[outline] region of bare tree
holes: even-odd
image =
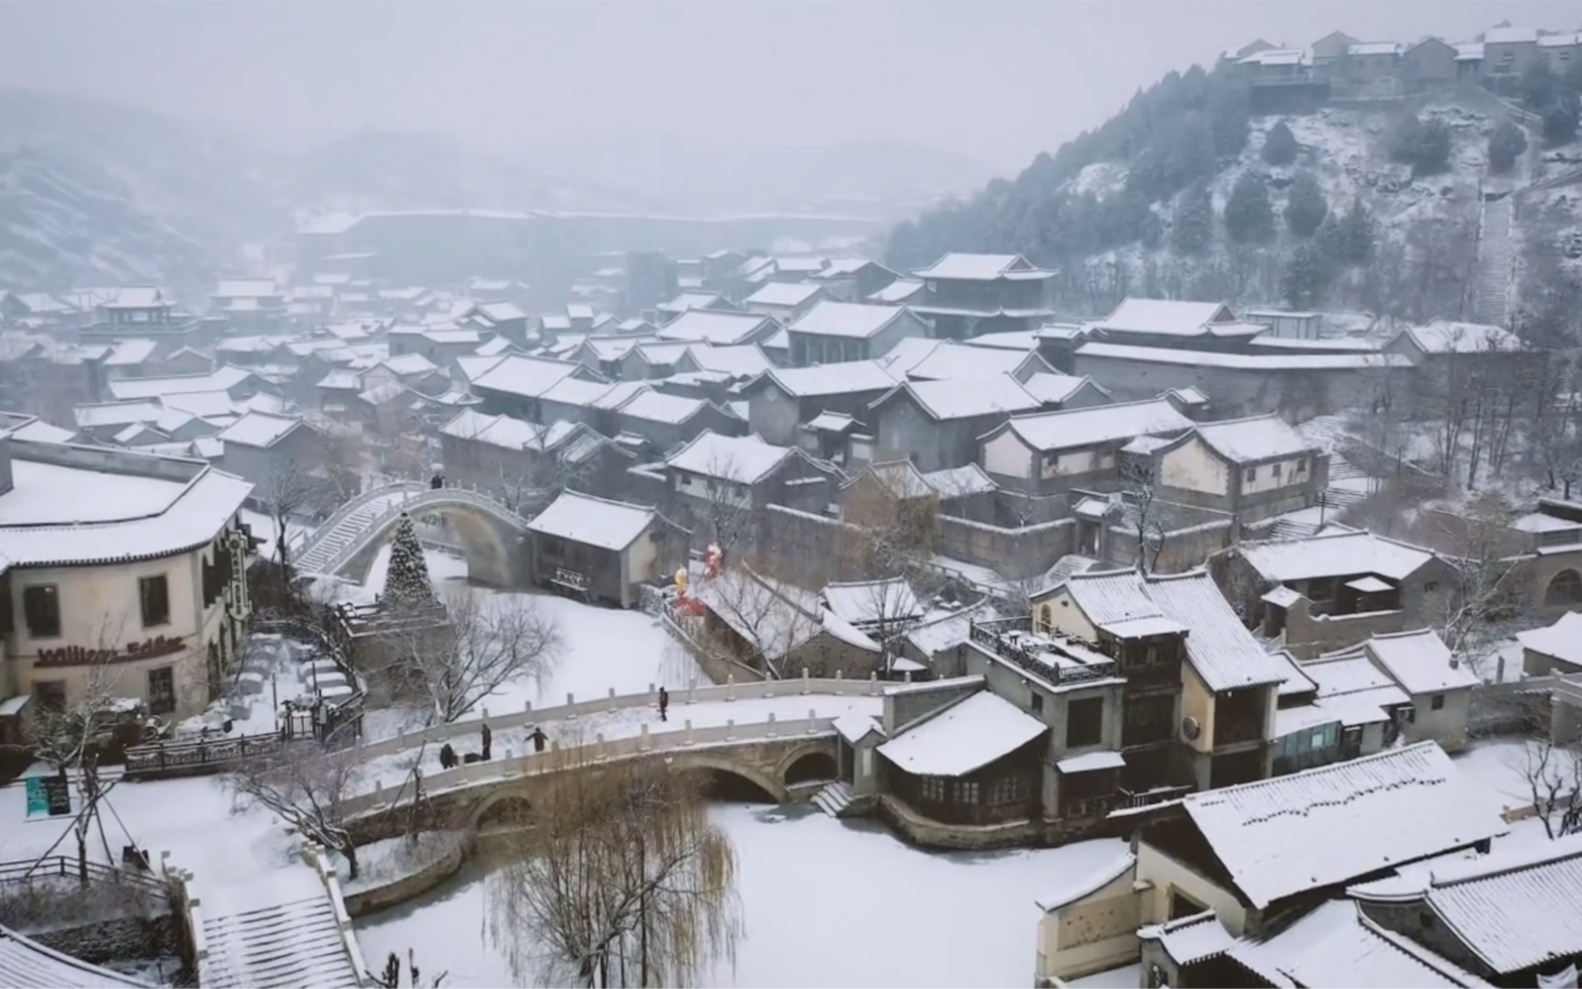
[[[1155,570],[1170,531],[1171,519],[1170,505],[1162,498],[1156,467],[1153,461],[1139,458],[1128,458],[1122,461],[1120,472],[1126,524],[1135,540],[1135,566],[1138,572],[1145,575]]]
[[[1547,736],[1527,739],[1523,746],[1523,756],[1520,767],[1536,812],[1548,836],[1551,840],[1582,832],[1582,743],[1559,744]]]
[[[400,958],[393,952],[389,952],[384,970],[378,975],[365,971],[364,975],[369,983],[382,989],[402,989],[402,968]],[[406,984],[411,989],[418,989],[422,986],[421,973],[415,962],[415,953],[409,948],[407,953]],[[445,971],[434,977],[428,984],[429,989],[440,989],[443,981],[449,973]]]
[[[468,588],[449,593],[444,601],[444,625],[423,624],[389,633],[386,652],[391,673],[404,690],[418,693],[430,708],[434,721],[446,724],[460,719],[497,688],[520,677],[538,679],[548,672],[563,646],[562,632],[554,618],[535,604],[532,598],[509,599],[487,595]]]
[[[1499,494],[1489,493],[1476,497],[1454,517],[1439,515],[1441,538],[1433,541],[1446,549],[1441,555],[1454,574],[1449,586],[1429,618],[1453,656],[1481,677],[1493,645],[1507,637],[1526,612],[1523,594],[1524,570],[1511,558],[1508,527],[1509,507]]]
[[[736,854],[726,833],[709,820],[707,806],[694,783],[659,764],[627,762],[593,772],[565,772],[552,800],[543,801],[533,829],[523,833],[523,855],[500,875],[492,896],[490,930],[493,941],[504,948],[517,979],[536,977],[548,983],[588,986],[643,986],[692,983],[717,959],[734,965],[735,947],[743,932],[736,890]]]
[[[742,561],[708,581],[699,594],[710,609],[735,633],[739,648],[735,649],[739,661],[774,678],[782,676],[781,662],[794,646],[817,634],[822,627],[820,618],[792,598],[799,593],[793,589],[783,589],[757,574]]]
[[[330,498],[328,477],[315,476],[311,469],[296,459],[272,461],[253,493],[273,525],[275,535],[275,561],[289,580],[290,552],[289,526],[300,517],[326,507],[326,500]]]
[[[906,575],[891,578],[866,581],[859,585],[859,600],[864,614],[859,628],[879,645],[881,666],[886,675],[893,672],[893,662],[899,650],[899,644],[906,631],[915,625],[920,617],[917,597]]]
[[[365,771],[360,752],[353,746],[336,746],[328,739],[324,746],[308,741],[285,745],[268,755],[240,761],[226,779],[236,799],[235,809],[239,811],[260,805],[275,814],[292,829],[311,840],[340,853],[347,860],[350,878],[358,878],[358,863],[355,844],[346,825],[346,802],[358,789]]]
[[[754,504],[752,486],[733,456],[721,455],[710,459],[706,484],[706,496],[704,508],[712,540],[724,553],[729,553],[736,544],[745,538],[750,540],[757,515]]]

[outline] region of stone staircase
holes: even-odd
[[[855,797],[849,784],[842,781],[834,781],[824,786],[814,795],[812,802],[830,816],[838,818],[844,816],[848,809],[854,803]]]
[[[1508,326],[1513,265],[1514,196],[1508,194],[1498,199],[1485,201],[1482,206],[1474,294],[1473,317],[1479,323],[1504,327]]]
[[[322,573],[333,564],[341,552],[398,504],[424,489],[422,485],[404,485],[365,494],[349,503],[300,543],[294,563],[297,572],[303,574]]]
[[[1257,531],[1256,538],[1260,540],[1286,540],[1306,538],[1315,534],[1319,530],[1317,525],[1285,517],[1277,517],[1272,524]]]
[[[232,987],[354,987],[362,985],[362,959],[338,898],[317,885],[310,870],[295,864],[247,887],[225,891],[230,895],[201,898],[201,937],[198,961],[199,985],[221,989]]]
[[[1363,482],[1370,480],[1370,476],[1340,453],[1332,451],[1330,455],[1328,479],[1329,483],[1325,493],[1326,504],[1337,510],[1353,507],[1365,501],[1369,495]]]

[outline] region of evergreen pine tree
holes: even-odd
[[[1299,149],[1293,134],[1283,120],[1276,123],[1266,134],[1261,152],[1263,160],[1271,166],[1281,166],[1289,164],[1296,159]]]
[[[1184,191],[1177,199],[1172,215],[1171,246],[1174,251],[1183,255],[1195,255],[1201,253],[1212,241],[1213,234],[1214,212],[1211,192],[1207,185],[1200,183]]]
[[[1312,237],[1328,213],[1328,204],[1314,176],[1309,172],[1304,171],[1298,174],[1291,188],[1284,212],[1285,221],[1292,233],[1301,238]]]
[[[1514,165],[1516,161],[1528,148],[1528,143],[1523,129],[1508,119],[1496,126],[1489,136],[1487,152],[1490,170],[1497,174],[1508,172]]]
[[[1234,185],[1224,211],[1224,221],[1227,233],[1232,241],[1239,244],[1265,244],[1274,239],[1275,232],[1274,215],[1265,177],[1259,172],[1249,170],[1241,173]]]
[[[436,603],[423,551],[411,516],[403,512],[398,522],[392,542],[384,590],[385,604],[398,607],[424,606]]]
[[[1579,124],[1579,95],[1568,89],[1557,91],[1551,102],[1540,111],[1542,115],[1542,130],[1546,142],[1552,146],[1562,145],[1570,142],[1577,135]]]
[[[1340,223],[1341,260],[1346,264],[1356,266],[1366,264],[1373,254],[1374,242],[1374,228],[1373,219],[1361,201],[1356,199]]]
[[[1297,246],[1287,259],[1282,271],[1281,288],[1285,301],[1295,309],[1310,308],[1320,302],[1329,285],[1332,275],[1325,262],[1316,243],[1304,243]]]

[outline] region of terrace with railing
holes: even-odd
[[[970,623],[969,640],[984,650],[1056,686],[1064,686],[1115,678],[1120,674],[1115,661],[1082,644],[1033,632],[1030,616]]]

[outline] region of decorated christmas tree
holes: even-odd
[[[401,608],[430,606],[436,603],[426,563],[413,521],[408,514],[403,513],[398,521],[391,547],[382,603],[392,607]]]

